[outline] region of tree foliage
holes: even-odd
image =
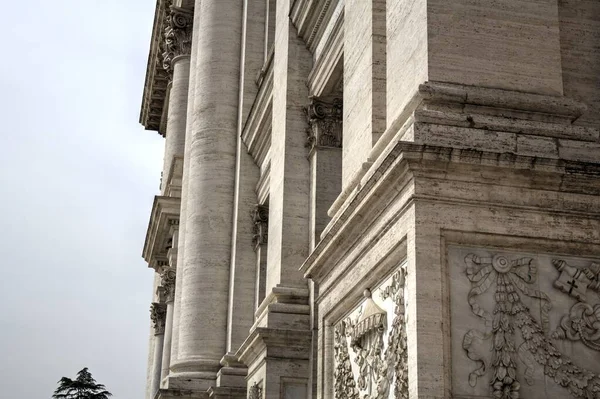
[[[77,373],[77,378],[74,380],[63,376],[58,382],[59,386],[51,397],[55,399],[107,399],[113,395],[105,389],[107,388],[102,384],[97,384],[95,380],[92,376],[87,367]]]

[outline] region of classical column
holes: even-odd
[[[193,124],[186,138],[189,142],[188,170],[183,182],[187,202],[183,261],[178,272],[186,277],[179,280],[177,289],[181,289],[181,299],[176,303],[178,318],[178,343],[177,358],[172,364],[173,378],[181,377],[191,389],[207,389],[215,382],[221,359],[226,352],[228,303],[235,172],[236,160],[238,90],[240,63],[240,48],[243,2],[236,0],[197,0],[195,12],[198,17],[195,68],[191,73],[195,74]]]
[[[177,7],[171,6],[166,19],[166,26],[164,36],[165,41],[163,57],[163,67],[167,72],[170,78],[166,135],[163,174],[163,179],[167,179],[171,170],[174,156],[183,156],[184,152],[186,127],[190,69],[190,56],[193,19],[193,11]],[[162,187],[164,193],[166,185]]]
[[[165,30],[165,52],[163,56],[163,66],[172,76],[169,100],[169,112],[167,118],[167,141],[165,151],[165,168],[163,174],[169,176],[167,169],[173,166],[169,154],[170,150],[169,135],[173,136],[173,150],[173,155],[182,154],[184,158],[182,185],[180,219],[180,228],[173,246],[178,251],[171,251],[175,262],[171,262],[171,268],[183,264],[180,260],[183,255],[182,244],[185,238],[186,206],[186,197],[187,188],[185,184],[187,171],[188,153],[187,130],[190,124],[189,109],[193,102],[193,93],[188,89],[193,83],[194,78],[191,74],[191,58],[193,38],[195,34],[193,29],[194,15],[193,9],[186,9],[172,6]],[[178,310],[174,304],[180,301],[181,292],[175,291],[175,285],[173,285],[173,300],[168,303],[169,338],[167,346],[169,362],[163,365],[163,378],[168,375],[171,362],[177,357],[178,341]],[[181,279],[182,273],[179,273],[177,278]]]
[[[313,98],[306,108],[306,113],[309,125],[307,143],[310,150],[309,157],[311,173],[310,198],[310,250],[312,251],[320,239],[320,236],[330,219],[326,213],[341,192],[342,154],[342,121],[343,115],[342,100],[337,98],[327,102]]]
[[[168,376],[171,359],[172,333],[173,333],[173,313],[176,275],[176,267],[165,267],[161,273],[161,283],[163,290],[166,306],[166,315],[164,339],[160,380],[161,382]]]
[[[153,369],[151,391],[151,397],[153,397],[159,389],[161,376],[161,366],[163,350],[165,326],[166,310],[166,305],[162,303],[152,303],[150,310],[152,323],[155,331],[155,346],[153,364]]]

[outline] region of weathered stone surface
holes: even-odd
[[[152,301],[166,311],[151,339],[146,398],[355,398],[600,398],[600,170],[598,1],[430,0],[419,1],[311,0],[158,0],[142,109],[142,124],[166,136],[162,186],[150,218],[143,256],[157,273]]]

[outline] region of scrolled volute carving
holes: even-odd
[[[265,205],[257,204],[251,212],[251,216],[253,225],[253,237],[252,241],[255,248],[256,249],[261,245],[267,244],[268,240],[268,225],[269,207]]]
[[[153,326],[156,335],[165,333],[166,313],[167,311],[166,304],[162,303],[152,303],[150,309],[151,319]]]
[[[307,142],[306,146],[312,150],[316,147],[328,147],[341,148],[342,144],[342,132],[343,108],[341,99],[334,99],[331,103],[313,98],[308,106],[304,110],[308,121],[309,127],[307,130]]]
[[[172,67],[173,61],[176,57],[184,55],[189,55],[191,51],[193,24],[193,11],[183,8],[174,6],[170,6],[167,12],[164,35],[163,68],[170,74],[172,74]]]
[[[161,285],[164,289],[165,301],[168,302],[172,302],[174,299],[176,279],[176,269],[169,267],[164,267],[161,272]]]

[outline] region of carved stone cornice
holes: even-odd
[[[257,204],[254,208],[251,213],[252,221],[254,225],[253,228],[253,244],[256,249],[261,245],[267,244],[268,240],[268,220],[269,210],[268,206],[264,205]]]
[[[160,273],[161,279],[161,285],[163,288],[163,292],[166,303],[174,301],[175,288],[176,280],[176,272],[175,268],[169,267],[164,267]]]
[[[170,73],[165,68],[164,54],[172,51],[172,45],[176,51],[178,47],[180,33],[174,32],[176,38],[166,39],[166,32],[168,27],[174,24],[179,27],[180,17],[172,18],[172,8],[193,14],[193,11],[172,6],[174,0],[156,0],[156,6],[145,81],[139,122],[147,129],[155,131],[164,136],[166,127],[166,114],[168,99],[168,86],[171,79]],[[183,39],[182,49],[187,41]]]
[[[167,13],[164,31],[164,51],[162,55],[163,59],[163,67],[169,74],[172,79],[172,70],[173,62],[178,56],[190,55],[192,42],[193,20],[193,11],[183,8],[174,6],[170,6]]]
[[[155,335],[164,334],[165,330],[166,316],[167,309],[166,304],[162,303],[152,303],[150,309],[151,319],[153,327],[155,331]]]
[[[309,127],[307,130],[307,146],[311,151],[316,147],[342,148],[342,127],[343,115],[342,100],[337,98],[330,102],[326,102],[318,99],[312,98],[310,104],[304,109],[308,120]]]
[[[144,247],[142,254],[144,259],[148,262],[149,266],[159,271],[162,266],[170,266],[168,260],[168,253],[173,244],[173,236],[178,229],[181,199],[177,197],[156,196],[154,201],[147,232]],[[158,261],[162,261],[161,265]]]

